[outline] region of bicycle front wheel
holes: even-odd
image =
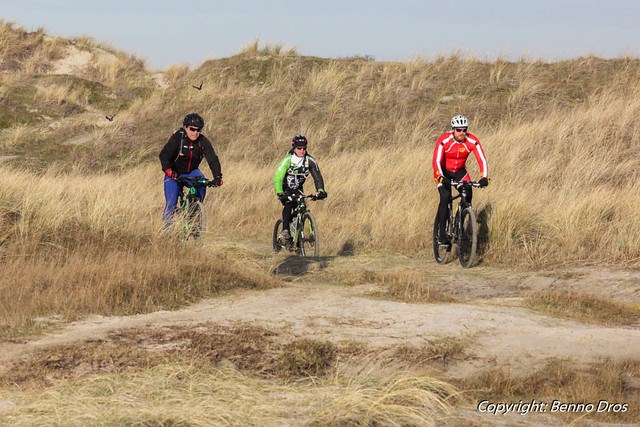
[[[306,212],[302,218],[302,225],[299,231],[299,242],[300,254],[304,256],[308,256],[319,257],[319,238],[317,226],[314,217],[310,212]]]
[[[477,242],[477,233],[478,233],[475,215],[471,207],[468,207],[463,210],[461,215],[460,234],[458,244],[458,258],[463,268],[468,268],[472,266],[476,258]]]
[[[451,245],[447,246],[442,246],[438,244],[439,226],[438,217],[436,213],[433,230],[433,245],[434,255],[435,261],[439,264],[445,264],[451,261],[452,257],[451,249],[452,249]],[[446,225],[445,230],[449,231],[451,227],[448,220]]]
[[[282,219],[278,219],[275,224],[273,232],[272,245],[273,249],[276,253],[280,251],[285,248],[284,241],[283,243],[281,234],[283,227],[283,223]]]
[[[204,207],[201,201],[197,200],[190,200],[187,205],[187,212],[184,231],[187,239],[199,239],[205,235],[206,221]]]

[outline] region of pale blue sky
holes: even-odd
[[[269,43],[296,48],[299,54],[326,57],[371,56],[378,60],[403,61],[419,55],[428,58],[458,50],[480,59],[494,60],[497,55],[514,60],[522,56],[550,61],[592,54],[607,58],[628,55],[640,57],[640,0],[393,0],[186,0],[0,0],[0,18],[32,31],[43,26],[49,34],[67,37],[88,36],[143,59],[151,69],[164,69],[173,64],[198,65],[206,59],[231,56],[256,39],[263,45]]]

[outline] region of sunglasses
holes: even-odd
[[[200,128],[194,127],[188,127],[189,130],[193,132],[200,132],[201,130]]]
[[[306,150],[306,147],[302,146],[297,146],[293,148],[298,149]]]
[[[467,128],[454,128],[455,131],[460,132],[465,132],[465,133],[467,132]]]

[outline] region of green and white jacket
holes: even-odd
[[[274,185],[276,194],[286,193],[291,194],[296,190],[303,191],[303,186],[308,175],[311,174],[317,191],[324,191],[324,181],[316,160],[310,155],[305,153],[304,157],[299,157],[292,153],[288,153],[279,164],[274,175]]]

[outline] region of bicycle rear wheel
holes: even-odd
[[[433,245],[434,255],[435,261],[439,264],[445,264],[451,261],[453,258],[451,249],[453,249],[451,245],[447,246],[443,246],[439,245],[438,241],[439,229],[439,224],[437,214],[434,222],[433,233]],[[448,233],[451,228],[449,218],[445,227]]]
[[[275,224],[274,227],[272,241],[272,246],[275,252],[279,252],[285,248],[284,241],[283,243],[281,234],[283,227],[283,223],[282,219],[278,219]]]
[[[197,200],[191,200],[187,202],[186,219],[184,229],[186,239],[192,239],[197,240],[204,236],[206,229],[206,222],[204,207],[201,201]]]
[[[477,242],[477,234],[478,232],[475,214],[470,206],[462,210],[461,219],[460,235],[458,243],[458,258],[463,268],[468,268],[472,266],[476,258]]]
[[[299,235],[298,239],[300,252],[301,256],[308,256],[319,257],[319,238],[317,226],[314,217],[310,212],[306,212],[302,218],[302,225],[299,230]]]

